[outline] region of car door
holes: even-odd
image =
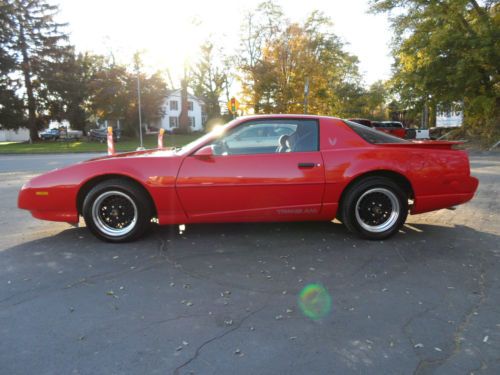
[[[312,220],[320,214],[325,181],[323,160],[319,150],[319,125],[317,120],[291,119],[268,119],[244,122],[220,137],[211,144],[213,155],[207,157],[194,154],[185,158],[179,171],[176,184],[179,197],[188,217],[194,221],[219,221]],[[300,128],[307,133],[301,137],[303,144],[287,150],[280,149],[280,140],[287,137],[298,139],[297,132]]]

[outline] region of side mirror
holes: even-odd
[[[212,145],[208,145],[199,149],[194,155],[198,157],[209,158],[213,156],[214,154],[213,147]]]

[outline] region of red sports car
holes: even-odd
[[[87,226],[98,238],[113,242],[129,241],[140,237],[152,222],[163,224],[269,221],[341,220],[349,230],[369,239],[384,239],[397,232],[406,220],[408,213],[416,214],[449,207],[467,202],[473,197],[479,181],[470,175],[469,161],[466,152],[453,149],[454,142],[425,141],[407,141],[352,122],[330,117],[295,115],[269,115],[239,118],[181,148],[166,150],[151,150],[100,157],[41,175],[26,183],[20,191],[18,204],[20,208],[30,210],[33,216],[40,219],[77,223],[81,214]]]

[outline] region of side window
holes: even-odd
[[[233,129],[228,133],[212,143],[215,155],[234,155],[257,154],[292,152],[301,152],[318,151],[319,141],[318,122],[315,120],[275,119],[277,120],[256,120],[247,122]]]

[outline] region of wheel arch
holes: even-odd
[[[367,172],[358,175],[353,178],[349,182],[342,191],[339,200],[339,208],[338,212],[341,212],[341,206],[343,202],[346,195],[352,186],[353,186],[360,181],[366,178],[373,177],[382,177],[387,178],[393,181],[399,185],[407,194],[409,199],[413,200],[415,196],[412,184],[408,178],[402,174],[391,170],[375,170]]]
[[[129,176],[120,174],[107,174],[93,177],[85,182],[79,189],[77,195],[77,211],[80,216],[83,210],[83,203],[88,192],[95,186],[100,183],[104,181],[115,179],[119,179],[130,182],[136,186],[145,193],[148,199],[154,215],[155,217],[157,214],[157,209],[154,201],[150,193],[146,187],[142,183],[135,179]]]

